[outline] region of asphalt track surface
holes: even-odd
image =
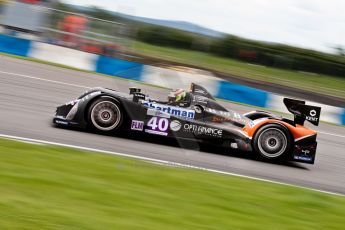
[[[51,124],[56,106],[76,98],[90,87],[98,86],[112,88],[116,90],[127,92],[130,86],[139,86],[153,97],[165,98],[168,92],[167,90],[119,79],[60,68],[23,60],[0,56],[0,134],[10,135],[47,141],[117,152],[185,164],[269,180],[338,193],[345,194],[345,128],[322,123],[316,130],[320,131],[318,138],[318,150],[315,165],[300,164],[290,162],[286,164],[274,164],[258,161],[235,151],[229,150],[220,154],[206,148],[194,145],[194,149],[180,148],[178,143],[171,143],[167,141],[163,145],[151,139],[134,139],[129,136],[125,137],[114,137],[79,131],[55,128]],[[252,108],[224,102],[224,106],[243,113],[253,110]]]

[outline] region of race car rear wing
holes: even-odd
[[[294,114],[294,123],[299,125],[303,125],[306,120],[313,124],[314,125],[318,126],[319,124],[320,117],[321,111],[321,107],[319,107],[308,105],[305,104],[305,101],[297,100],[288,98],[284,98],[283,102],[290,113]]]

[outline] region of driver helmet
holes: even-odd
[[[171,102],[179,102],[184,100],[186,96],[186,91],[183,89],[176,89],[172,91],[171,91],[168,97],[168,101]]]

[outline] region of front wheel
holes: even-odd
[[[118,103],[113,100],[106,98],[101,98],[92,103],[89,109],[89,120],[93,128],[103,132],[110,132],[114,131],[119,128],[122,122],[123,116],[122,118],[122,113],[118,104]]]
[[[253,145],[255,152],[261,157],[265,159],[272,160],[279,160],[284,158],[290,152],[291,146],[291,136],[288,130],[284,126],[276,124],[269,124],[261,127],[255,135]]]

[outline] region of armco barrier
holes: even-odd
[[[185,87],[191,82],[199,83],[207,87],[215,97],[241,103],[274,110],[283,112],[287,112],[282,102],[282,96],[277,95],[253,88],[224,81],[215,77],[211,77],[201,73],[192,73],[188,71],[182,71],[175,69],[169,69],[145,65],[138,63],[87,53],[63,47],[38,42],[34,42],[24,39],[4,35],[0,35],[0,52],[2,52],[26,57],[30,57],[65,65],[84,70],[94,71],[100,73],[148,83],[160,86],[171,88]],[[345,109],[316,103],[312,103],[322,107],[321,120],[339,124],[345,125]]]

